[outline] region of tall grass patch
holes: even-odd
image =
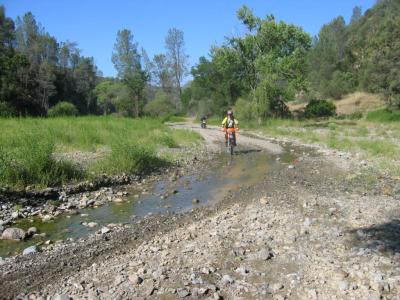
[[[117,174],[118,172],[141,173],[153,170],[157,167],[163,165],[169,158],[157,157],[157,151],[160,146],[170,148],[174,148],[200,141],[200,135],[192,132],[175,130],[162,123],[162,119],[154,119],[150,118],[136,119],[108,117],[92,117],[69,117],[41,119],[37,118],[15,119],[0,119],[0,185],[23,186],[34,184],[46,186],[62,184],[72,180],[78,180],[89,176],[87,170],[82,170],[73,162],[55,159],[57,153],[64,153],[74,151],[91,152],[101,148],[111,151],[103,151],[105,156],[95,162],[88,164],[91,176],[101,173]]]
[[[0,183],[20,188],[29,185],[35,185],[41,187],[58,185],[66,181],[74,179],[81,179],[85,174],[70,162],[59,160],[55,160],[53,156],[54,144],[51,140],[47,140],[38,134],[20,134],[18,138],[13,140],[12,147],[7,147],[7,145],[1,144],[0,149]]]
[[[121,140],[121,141],[112,145],[112,151],[108,158],[97,162],[92,165],[91,170],[95,173],[119,174],[123,172],[131,174],[145,174],[155,170],[167,164],[167,161],[164,160],[157,157],[157,153],[152,145],[143,145],[135,141]]]

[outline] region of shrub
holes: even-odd
[[[48,111],[48,116],[52,117],[65,116],[74,116],[78,115],[78,111],[74,104],[73,104],[69,102],[60,102],[57,104]]]
[[[331,102],[324,100],[316,100],[314,99],[309,102],[305,108],[305,112],[304,113],[306,118],[331,117],[330,116],[336,115],[336,106]]]

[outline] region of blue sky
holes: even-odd
[[[239,34],[244,31],[236,17],[236,11],[244,4],[252,8],[255,14],[262,17],[272,13],[278,19],[301,26],[306,31],[313,35],[317,34],[322,25],[340,15],[349,20],[354,6],[359,5],[365,10],[373,6],[376,0],[256,0],[252,1],[228,0],[171,0],[143,1],[115,0],[109,1],[97,0],[0,0],[6,9],[6,15],[14,19],[29,11],[33,13],[37,21],[43,25],[48,33],[56,37],[58,41],[76,41],[84,56],[94,56],[95,62],[105,76],[115,76],[115,70],[111,61],[111,55],[116,36],[116,32],[120,29],[127,28],[133,32],[135,41],[148,52],[150,58],[155,54],[164,52],[164,39],[169,28],[174,27],[183,30],[185,35],[186,51],[190,58],[191,65],[196,64],[200,56],[207,55],[211,45],[223,43],[225,37]]]

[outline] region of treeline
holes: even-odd
[[[165,42],[166,51],[149,59],[145,51],[134,41],[132,32],[127,29],[118,31],[111,59],[117,71],[117,78],[104,78],[98,70],[92,58],[82,56],[76,42],[59,42],[38,23],[30,12],[25,14],[22,18],[18,17],[15,22],[6,16],[4,7],[0,5],[0,116],[27,116],[105,114],[116,113],[121,115],[138,117],[144,114],[155,116],[161,116],[182,112],[181,99],[183,81],[188,72],[188,58],[185,52],[184,35],[182,31],[175,28],[169,29]]]
[[[222,114],[227,107],[234,106],[242,118],[259,120],[268,116],[287,116],[289,112],[285,103],[292,100],[339,99],[342,95],[356,91],[364,91],[379,94],[385,99],[389,109],[400,109],[400,0],[380,0],[363,15],[360,7],[355,7],[350,21],[347,25],[343,17],[336,18],[328,24],[324,25],[317,36],[313,39],[299,27],[276,21],[272,15],[262,19],[257,17],[246,7],[242,7],[236,14],[247,30],[243,36],[228,38],[225,44],[219,47],[215,46],[211,48],[209,58],[202,57],[197,65],[191,71],[193,78],[190,87],[184,91],[183,102],[188,111],[206,115]]]
[[[132,32],[126,28],[118,31],[112,55],[112,61],[117,71],[117,78],[103,78],[90,58],[81,56],[76,44],[71,42],[59,42],[45,31],[30,12],[15,21],[5,16],[4,7],[0,7],[0,115],[49,115],[66,112],[74,114],[116,114],[136,117],[144,115],[163,116],[174,114],[221,115],[230,107],[235,107],[241,118],[261,120],[271,116],[284,117],[291,115],[286,105],[288,101],[298,100],[307,101],[325,99],[338,99],[344,95],[356,91],[365,91],[381,95],[390,109],[400,109],[400,0],[380,0],[363,14],[361,7],[355,7],[350,21],[347,25],[343,17],[338,17],[322,27],[318,35],[313,38],[300,27],[276,20],[272,14],[263,18],[255,16],[251,10],[244,5],[236,14],[244,27],[244,34],[227,38],[223,46],[212,46],[208,57],[201,57],[197,65],[191,69],[192,81],[182,86],[189,67],[185,50],[184,33],[175,27],[169,30],[165,39],[165,51],[150,58],[134,39]]]
[[[46,115],[50,107],[55,106],[58,102],[67,101],[73,103],[80,114],[96,113],[96,98],[93,92],[97,82],[97,69],[92,59],[81,55],[76,43],[68,42],[59,42],[52,36],[37,22],[31,13],[25,14],[22,18],[18,17],[16,22],[6,16],[4,7],[0,5],[0,116],[25,116],[29,115],[38,116]]]
[[[363,16],[361,7],[355,7],[350,21],[347,25],[343,17],[338,17],[322,27],[318,35],[314,40],[312,49],[309,55],[309,64],[310,68],[309,77],[312,89],[321,96],[338,99],[345,94],[360,90],[382,95],[387,102],[388,107],[400,109],[400,0],[380,0],[369,11],[368,9]]]

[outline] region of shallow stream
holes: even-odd
[[[49,222],[43,222],[39,219],[23,219],[13,226],[27,229],[33,226],[37,228],[39,233],[46,233],[46,237],[34,238],[18,242],[0,240],[0,257],[14,255],[22,252],[26,247],[49,240],[54,241],[72,238],[76,239],[94,232],[106,225],[112,223],[132,223],[151,214],[161,214],[169,212],[177,213],[186,211],[199,206],[210,204],[223,198],[230,192],[236,191],[243,187],[254,185],[263,180],[271,169],[281,166],[286,163],[292,163],[301,149],[292,150],[286,149],[284,153],[278,156],[262,151],[248,150],[238,151],[232,156],[226,153],[222,153],[213,160],[206,169],[199,172],[199,174],[181,177],[177,181],[161,180],[147,188],[148,193],[142,194],[137,198],[133,196],[139,194],[134,189],[128,190],[130,196],[123,203],[109,203],[101,207],[80,209],[79,214],[71,215],[64,214]],[[91,228],[84,226],[82,222],[97,222],[98,226]],[[164,199],[160,198],[167,193],[169,196]],[[199,203],[194,203],[193,199],[198,199]]]

